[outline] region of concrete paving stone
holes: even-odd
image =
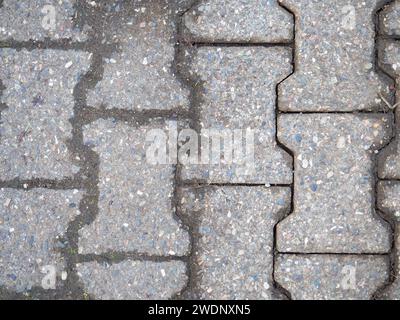
[[[77,0],[26,0],[22,1],[14,0],[3,0],[0,9],[0,40],[8,40],[23,41],[52,39],[50,40],[70,39],[74,41],[83,41],[87,39],[87,34],[88,28],[87,26],[81,30],[75,27],[73,19],[76,14],[76,10]]]
[[[293,11],[297,18],[296,31],[296,48],[295,52],[296,72],[288,79],[279,86],[279,108],[283,111],[304,111],[327,112],[365,110],[382,110],[384,103],[380,97],[380,94],[388,100],[392,99],[389,88],[391,84],[390,78],[378,76],[374,68],[375,54],[375,26],[373,16],[380,0],[351,1],[339,0],[332,1],[308,0],[281,0],[283,4]]]
[[[77,265],[78,275],[83,283],[86,291],[93,298],[104,300],[143,300],[163,300],[168,299],[177,294],[185,287],[187,279],[185,263],[179,261],[165,262],[153,262],[128,260],[123,262],[114,264],[101,264],[97,262],[91,262]]]
[[[184,15],[185,37],[191,41],[204,42],[249,42],[253,43],[268,42],[287,42],[293,39],[293,16],[287,11],[279,5],[277,0],[226,0],[222,1],[218,0],[205,0],[199,2]]]
[[[333,255],[278,255],[275,276],[277,281],[287,290],[291,293],[292,300],[366,300],[371,299],[373,295],[379,288],[383,286],[388,279],[388,275],[389,265],[387,257],[382,256],[354,255],[347,256]]]
[[[380,27],[381,33],[387,35],[396,36],[400,35],[400,2],[396,0],[389,4],[388,4],[380,14]]]
[[[385,148],[381,151],[378,158],[379,178],[384,179],[394,179],[392,180],[400,179],[400,140],[399,133],[397,133],[395,139]],[[400,120],[400,114],[396,117]],[[398,126],[397,132],[399,132],[400,126]],[[399,113],[399,111],[396,112]]]
[[[385,71],[389,73],[398,80],[400,77],[400,45],[399,41],[395,40],[383,39],[379,39],[378,43],[379,53],[379,64]]]
[[[400,268],[399,270],[400,262],[400,254],[399,250],[400,246],[400,196],[399,198],[400,190],[400,181],[380,181],[378,185],[378,205],[380,210],[390,215],[395,223],[395,267],[394,282],[385,289],[382,294],[381,298],[385,299],[396,300],[400,300]]]
[[[65,234],[69,223],[79,214],[79,204],[82,194],[77,190],[58,190],[34,189],[27,191],[12,189],[0,189],[0,285],[17,292],[23,292],[35,287],[42,287],[42,281],[46,275],[41,268],[48,266],[54,266],[58,278],[65,269],[65,260],[58,252],[58,243],[57,238]],[[57,288],[60,283],[56,282]]]
[[[386,253],[391,249],[390,228],[376,213],[372,205],[374,201],[374,158],[377,151],[390,140],[391,115],[383,114],[356,115],[352,114],[289,114],[278,117],[278,136],[281,142],[293,151],[295,160],[294,212],[277,226],[277,244],[279,252],[324,253]]]
[[[146,141],[147,132],[152,129],[165,129],[164,121],[157,122],[138,128],[134,128],[127,125],[110,120],[99,120],[84,128],[84,142],[94,150],[100,156],[99,193],[99,212],[94,222],[80,230],[80,239],[79,244],[81,253],[93,253],[98,254],[109,251],[137,252],[154,255],[184,255],[189,251],[189,235],[174,215],[175,209],[173,202],[175,165],[151,165],[146,157],[146,151],[149,145]]]
[[[0,77],[3,87],[0,103],[5,104],[5,109],[1,111],[0,133],[1,137],[0,174],[2,180],[17,178],[25,179],[38,178],[60,179],[71,176],[78,172],[79,168],[73,164],[73,159],[67,147],[67,141],[72,138],[72,127],[69,121],[73,116],[74,101],[73,90],[90,66],[89,54],[80,52],[51,50],[38,50],[28,51],[24,49],[18,51],[11,49],[0,49]]]
[[[104,58],[105,67],[103,78],[88,94],[88,104],[97,107],[104,106],[109,109],[113,108],[135,110],[143,110],[156,109],[169,110],[179,108],[187,108],[189,104],[188,98],[189,90],[183,87],[173,69],[177,28],[176,20],[180,10],[168,0],[153,0],[144,2],[131,2],[125,10],[133,10],[132,15],[128,15],[119,19],[114,19],[112,24],[107,29],[108,37],[113,39],[113,42],[117,43],[117,49],[110,58]]]
[[[380,181],[378,185],[378,203],[379,209],[389,214],[395,218],[400,223],[400,200],[399,196],[400,192],[400,182],[396,181]]]
[[[378,39],[378,46],[379,66],[385,70],[388,73],[396,80],[396,87],[398,88],[399,84],[400,72],[400,42],[395,40],[383,39]]]
[[[273,258],[274,226],[289,211],[290,203],[290,188],[242,187],[233,187],[209,187],[202,189],[188,189],[181,191],[180,203],[183,209],[183,213],[199,221],[199,237],[196,244],[196,262],[199,267],[199,290],[201,299],[240,299],[277,299],[282,297],[274,290],[273,275]]]
[[[230,141],[233,141],[233,130],[240,130],[245,138],[247,129],[254,129],[254,151],[249,153],[254,157],[245,157],[250,140],[241,143],[244,163],[224,163],[225,158],[217,164],[210,163],[211,155],[206,165],[185,165],[182,170],[182,179],[187,180],[195,179],[218,183],[245,183],[278,184],[291,183],[292,177],[292,160],[289,154],[278,146],[275,139],[276,133],[276,85],[292,72],[291,51],[287,48],[242,47],[230,48],[203,47],[195,51],[193,60],[188,67],[193,78],[203,83],[199,106],[201,129],[212,129],[221,132],[226,129],[231,130]],[[210,139],[210,145],[215,144],[214,139]]]
[[[380,153],[378,162],[379,166],[379,177],[385,179],[400,179],[400,136],[399,138],[400,130],[400,109],[396,107],[395,112],[397,120],[397,131],[396,138]],[[381,40],[379,43],[379,52],[380,64],[382,68],[396,79],[397,95],[397,101],[399,101],[400,95],[399,84],[400,86],[400,42],[391,40]]]

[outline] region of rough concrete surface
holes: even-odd
[[[309,300],[400,299],[400,229],[399,224],[400,124],[400,1],[363,0],[117,0],[0,0],[0,299],[138,299]]]

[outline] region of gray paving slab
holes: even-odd
[[[385,253],[391,249],[390,228],[377,215],[372,205],[374,201],[374,158],[378,150],[389,141],[391,132],[390,127],[391,123],[389,115],[383,114],[356,115],[350,114],[289,114],[278,117],[278,134],[280,141],[294,152],[295,164],[294,199],[294,212],[277,226],[277,249],[282,252],[321,253]]]
[[[218,131],[231,130],[230,140],[233,140],[233,130],[240,130],[244,139],[248,129],[253,130],[254,136],[254,151],[247,152],[251,140],[241,143],[242,157],[240,162],[226,164],[226,159],[221,157],[217,164],[212,163],[211,155],[203,165],[185,165],[182,169],[182,179],[187,180],[195,179],[215,183],[243,183],[280,184],[291,183],[292,177],[292,160],[289,154],[278,146],[276,142],[276,85],[291,73],[291,51],[287,48],[256,48],[240,47],[231,48],[203,47],[193,52],[193,61],[188,67],[196,81],[203,83],[199,100],[199,118],[201,130],[213,129]],[[215,140],[209,139],[209,148],[215,144]],[[212,132],[202,135],[212,137]],[[204,152],[209,155],[211,149]]]
[[[291,293],[291,298],[295,300],[366,300],[371,299],[373,295],[379,288],[383,286],[388,279],[388,269],[389,265],[387,257],[382,256],[354,255],[345,256],[335,255],[278,255],[275,275],[278,282],[287,290]]]
[[[379,209],[385,212],[390,214],[391,216],[400,221],[400,200],[399,196],[400,186],[400,182],[396,181],[380,181],[378,184],[378,203]]]
[[[225,300],[260,299],[278,299],[283,297],[274,289],[273,272],[273,263],[274,225],[289,211],[290,203],[290,188],[243,187],[237,186],[230,187],[207,187],[203,189],[185,189],[181,191],[182,195],[180,199],[184,214],[199,221],[198,238],[196,242],[196,263],[199,267],[199,289],[201,299],[221,299]]]
[[[76,10],[77,0],[26,0],[22,1],[14,0],[3,0],[0,9],[0,40],[8,40],[23,41],[38,40],[42,41],[46,39],[56,40],[69,39],[75,41],[83,41],[87,39],[88,26],[81,29],[77,28],[74,23],[74,18],[76,15]]]
[[[394,278],[393,283],[388,286],[383,292],[380,297],[381,298],[391,300],[400,300],[400,280],[399,276],[400,256],[399,250],[400,246],[400,196],[399,198],[400,190],[400,181],[380,181],[378,185],[378,203],[379,209],[386,213],[391,217],[395,224],[395,236],[394,263]]]
[[[400,143],[398,135],[397,135],[395,140],[394,140],[383,150],[379,156],[379,177],[383,179],[400,179],[400,162],[399,164],[400,158]]]
[[[42,282],[46,282],[46,272],[42,273],[46,267],[52,267],[58,277],[54,287],[59,287],[62,282],[60,275],[66,269],[65,260],[58,250],[58,238],[66,233],[68,225],[79,213],[79,203],[83,192],[76,190],[57,190],[35,189],[27,191],[12,189],[0,189],[0,285],[17,292],[25,292],[35,287],[42,288]]]
[[[245,1],[241,0],[227,0],[223,1],[213,0],[200,1],[187,12],[184,14],[185,38],[197,42],[249,42],[253,43],[268,42],[273,42],[278,43],[287,42],[293,39],[293,16],[287,11],[279,5],[277,0],[249,0]]]
[[[375,58],[375,28],[373,15],[380,1],[376,0],[359,1],[355,0],[349,1],[337,0],[333,1],[305,0],[281,0],[283,4],[293,11],[297,18],[296,31],[296,43],[295,58],[296,72],[279,87],[279,108],[283,111],[302,111],[327,112],[365,110],[383,110],[384,103],[380,97],[380,93],[390,101],[389,89],[391,83],[388,78],[381,77],[376,73],[374,64]]]
[[[393,36],[400,35],[400,2],[396,0],[391,3],[387,5],[381,13],[380,16],[380,30],[381,34],[384,34]]]
[[[72,138],[72,127],[70,121],[74,114],[74,88],[89,68],[90,64],[89,53],[55,50],[36,50],[28,51],[24,49],[19,51],[12,49],[0,49],[0,77],[3,87],[0,101],[6,108],[1,113],[0,133],[1,137],[0,174],[2,181],[17,178],[25,179],[38,178],[60,179],[72,176],[80,170],[73,162],[73,156],[69,151],[67,145],[68,140]]]
[[[104,72],[102,80],[88,94],[88,104],[97,107],[103,106],[108,109],[112,108],[134,110],[146,110],[153,109],[160,110],[183,109],[188,108],[189,102],[188,98],[189,92],[180,82],[173,68],[175,53],[175,47],[177,32],[176,18],[180,11],[178,7],[167,1],[159,1],[153,0],[144,2],[130,2],[124,10],[132,14],[124,16],[109,25],[105,31],[108,37],[112,39],[110,42],[117,44],[117,50],[108,58],[104,58]]]
[[[85,263],[77,265],[78,275],[81,281],[84,285],[85,290],[92,298],[104,300],[155,300],[162,300],[169,299],[180,292],[185,287],[187,279],[185,263],[179,261],[165,262],[156,262],[127,260],[123,262],[114,264],[110,264],[94,262]]]
[[[180,221],[174,216],[175,208],[173,203],[175,166],[166,164],[154,165],[148,163],[146,157],[146,151],[150,144],[146,142],[147,133],[152,129],[161,129],[165,128],[165,122],[160,121],[138,128],[131,127],[123,123],[111,120],[99,120],[85,127],[84,132],[84,143],[99,155],[100,160],[98,214],[93,223],[83,227],[80,231],[79,249],[81,253],[92,253],[99,254],[110,251],[137,252],[152,255],[185,255],[189,249],[189,235]]]

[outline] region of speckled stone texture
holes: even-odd
[[[105,58],[105,68],[103,78],[88,95],[88,104],[97,107],[137,110],[145,110],[154,109],[159,110],[184,109],[188,108],[189,102],[188,98],[189,90],[183,87],[178,79],[173,66],[175,54],[176,30],[176,16],[182,10],[165,0],[151,0],[153,1],[132,2],[123,9],[126,15],[110,24],[106,31],[112,42],[117,44],[117,49],[109,58]]]
[[[282,0],[281,2],[295,13],[297,18],[296,31],[296,48],[295,52],[296,72],[279,87],[279,108],[283,111],[310,111],[321,112],[365,110],[381,110],[384,106],[380,93],[390,101],[389,93],[390,79],[378,76],[374,68],[375,38],[375,29],[373,15],[380,0],[350,1],[339,0],[331,1],[309,0]]]
[[[199,105],[200,123],[201,129],[232,130],[241,130],[244,138],[248,129],[254,129],[254,159],[247,159],[240,164],[225,164],[221,161],[218,165],[211,164],[200,166],[191,165],[182,167],[182,179],[187,180],[193,179],[215,183],[243,183],[278,184],[291,183],[292,177],[292,160],[289,154],[278,146],[275,139],[276,131],[276,85],[291,73],[291,51],[287,48],[228,48],[200,48],[193,53],[193,61],[187,68],[194,79],[203,84]],[[244,153],[250,141],[248,140],[242,144]]]
[[[65,268],[65,261],[63,257],[57,250],[58,237],[63,236],[67,230],[68,224],[80,213],[78,208],[82,193],[77,190],[58,190],[34,189],[27,191],[11,189],[0,189],[0,285],[17,292],[22,292],[35,287],[40,287],[45,274],[41,272],[43,267],[50,265],[56,268],[58,277]]]
[[[80,230],[80,252],[98,254],[109,251],[136,252],[154,255],[185,255],[189,249],[189,236],[178,219],[174,216],[175,208],[173,204],[174,184],[174,165],[149,165],[146,158],[146,150],[149,145],[146,141],[146,133],[153,128],[162,128],[166,125],[161,121],[138,128],[131,127],[122,123],[110,120],[99,120],[85,127],[84,134],[84,142],[98,154],[100,159],[99,187],[99,213],[94,222]]]
[[[85,53],[70,51],[48,50],[18,51],[11,49],[0,49],[0,77],[3,88],[0,101],[5,107],[1,112],[0,134],[1,138],[0,145],[2,151],[0,155],[0,174],[2,180],[17,178],[25,179],[38,178],[60,179],[71,176],[78,172],[79,168],[74,164],[72,156],[68,149],[67,142],[72,136],[72,127],[69,121],[73,116],[74,102],[73,90],[90,66],[89,54]]]
[[[84,285],[86,292],[93,298],[104,300],[115,300],[119,299],[138,300],[154,300],[152,299],[161,300],[170,299],[184,288],[187,280],[185,263],[179,261],[165,262],[159,262],[137,261],[128,260],[123,262],[110,265],[105,263],[91,262],[77,265],[78,275]]]
[[[283,298],[275,291],[272,277],[273,269],[273,242],[274,226],[289,211],[290,203],[290,188],[243,187],[233,186],[231,187],[206,187],[202,189],[188,189],[182,190],[180,200],[184,213],[193,219],[199,220],[199,238],[196,244],[196,262],[199,266],[199,290],[201,299],[222,299],[226,300],[259,299],[272,299]]]
[[[253,43],[268,42],[280,43],[290,41],[293,37],[293,16],[287,11],[279,5],[277,0],[205,0],[199,2],[184,15],[185,31],[185,37],[192,41],[203,42],[249,42]]]
[[[390,229],[376,214],[372,205],[374,197],[374,179],[373,174],[375,150],[378,150],[389,141],[391,120],[389,115],[315,114],[281,115],[278,120],[278,136],[281,142],[293,151],[295,160],[294,212],[277,226],[277,249],[282,252],[321,253],[387,253],[391,248]]]
[[[382,34],[384,34],[394,36],[399,36],[400,34],[400,1],[396,0],[395,0],[384,8],[385,9],[381,12],[380,21],[380,30]]]
[[[379,177],[383,179],[400,179],[400,136],[399,138],[400,130],[400,109],[396,107],[395,111],[397,123],[396,134],[396,138],[380,153],[378,162],[379,166]],[[380,66],[394,78],[396,79],[397,97],[397,101],[399,101],[400,95],[399,96],[400,72],[400,42],[391,40],[381,40],[379,43],[379,48]]]
[[[399,268],[400,264],[400,199],[400,181],[380,181],[378,187],[378,206],[381,211],[386,213],[391,217],[395,224],[395,241],[394,262],[395,266],[394,283],[389,286],[386,289],[380,297],[380,298],[394,300],[400,300],[400,272]]]
[[[371,299],[373,295],[379,288],[383,286],[388,279],[388,258],[383,256],[353,255],[346,256],[334,255],[278,255],[275,275],[278,282],[287,290],[291,293],[291,298],[295,300],[366,300]]]
[[[73,20],[76,14],[76,0],[26,0],[22,1],[18,0],[3,0],[2,8],[0,6],[0,40],[10,40],[21,41],[38,40],[42,41],[46,39],[56,40],[67,39],[75,41],[83,41],[87,39],[87,27],[80,29],[75,26]]]
[[[90,0],[0,0],[0,299],[271,299],[400,299],[400,215],[400,109],[393,106],[400,101],[400,0]],[[49,289],[49,273],[56,270],[55,289]],[[200,144],[188,146],[185,134]],[[254,130],[255,142],[252,149],[250,129]],[[202,151],[196,163],[194,151]],[[204,140],[194,138],[203,133]]]

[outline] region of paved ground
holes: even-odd
[[[395,107],[400,79],[400,1],[380,0],[141,0],[132,1],[46,0],[1,0],[0,7],[0,299],[44,299],[400,299],[399,265],[400,261],[400,136],[400,109]],[[207,129],[235,132],[239,141],[253,137],[254,143],[242,154],[233,153],[236,160],[247,160],[246,164],[228,161],[232,154],[225,152],[222,164],[207,157],[207,148],[201,150],[201,162],[184,145],[195,132],[212,133]],[[149,149],[157,139],[148,134],[168,130],[168,141],[161,139],[158,146],[168,143],[168,158],[157,152],[158,162],[148,162]],[[177,148],[177,131],[186,133]],[[224,147],[233,141],[225,138]]]

